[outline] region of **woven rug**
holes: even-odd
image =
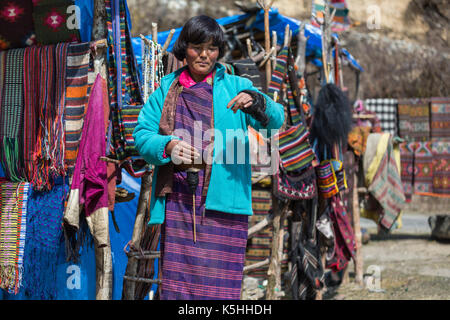
[[[450,98],[431,98],[430,106],[431,118],[431,138],[443,138],[450,139]]]
[[[441,140],[432,142],[433,166],[433,192],[437,194],[444,195],[448,197],[450,196],[450,140]]]
[[[33,15],[37,44],[44,45],[55,44],[65,42],[80,42],[79,30],[76,26],[75,21],[71,15],[67,13],[69,6],[73,5],[73,1],[63,0],[41,0],[39,1],[34,1]]]
[[[364,102],[366,109],[370,111],[375,112],[381,122],[381,127],[383,132],[387,132],[392,134],[394,136],[398,134],[397,121],[397,111],[398,103],[397,99],[366,99]]]
[[[90,56],[89,43],[83,43],[79,44],[73,44],[69,45],[67,56],[66,91],[64,115],[65,125],[65,150],[64,159],[66,168],[69,175],[73,173],[79,146],[83,124],[83,120],[87,103],[88,78],[89,60]]]
[[[29,183],[17,183],[9,182],[5,179],[0,179],[0,287],[11,293],[17,294],[22,283],[23,271],[23,260],[25,243],[27,214],[27,207],[29,192]]]
[[[36,38],[34,30],[32,13],[33,11],[32,0],[2,0],[0,3],[0,50],[6,50],[16,48],[22,48],[36,44]]]

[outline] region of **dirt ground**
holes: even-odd
[[[362,250],[364,265],[364,277],[368,284],[363,289],[354,282],[354,265],[350,262],[349,269],[350,281],[346,284],[342,284],[336,292],[325,297],[326,299],[343,300],[444,300],[450,299],[450,242],[439,242],[431,239],[429,229],[423,225],[429,215],[413,213],[404,215],[405,226],[400,230],[394,231],[391,235],[384,237],[378,236],[375,228],[368,228],[372,238],[369,243],[363,246]],[[418,221],[423,221],[421,225]]]

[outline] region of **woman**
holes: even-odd
[[[283,108],[253,87],[250,80],[224,73],[226,68],[216,61],[223,57],[225,48],[224,34],[215,20],[206,16],[197,16],[189,20],[183,28],[172,51],[178,60],[186,61],[187,65],[163,78],[160,87],[152,94],[140,113],[134,137],[138,150],[147,162],[155,165],[152,187],[149,224],[161,224],[161,273],[160,299],[239,299],[242,279],[248,228],[248,216],[252,214],[251,193],[251,169],[248,152],[248,137],[233,133],[246,133],[249,125],[256,129],[267,129],[269,135],[281,126],[284,120]],[[195,168],[198,172],[198,182],[194,197],[187,181],[187,168]],[[235,151],[244,145],[245,161],[238,162],[243,153]]]

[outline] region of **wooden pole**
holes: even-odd
[[[363,284],[363,262],[361,249],[362,247],[362,236],[360,224],[359,198],[358,193],[357,183],[358,181],[356,171],[353,176],[353,224],[355,235],[356,248],[356,252],[354,261],[355,267],[355,279],[356,283],[362,286]]]
[[[106,51],[107,47],[102,39],[107,39],[106,14],[105,0],[95,0],[94,4],[93,27],[91,36],[92,41],[96,41],[95,45],[94,64],[94,68],[95,72],[100,74],[104,79],[107,79],[106,66]],[[112,295],[113,284],[112,277],[112,261],[110,241],[108,236],[108,245],[100,247],[95,244],[96,276],[96,300],[112,300]],[[109,232],[109,224],[107,218],[103,227]]]
[[[152,177],[150,172],[146,172],[141,179],[141,186],[135,222],[132,237],[130,241],[130,247],[136,251],[140,249],[140,242],[144,228],[145,216],[151,192],[151,187]],[[122,296],[122,300],[135,300],[135,288],[136,282],[127,280],[127,278],[124,278]],[[128,259],[127,267],[125,272],[125,276],[130,277],[136,277],[137,274],[138,260],[136,256],[130,255]]]
[[[158,24],[156,23],[152,23],[152,41],[156,43],[157,45],[158,41]]]
[[[264,11],[264,22],[265,44],[265,50],[268,55],[271,48],[270,39],[270,33],[269,12],[271,7],[274,1],[275,0],[271,0],[268,4],[265,0],[257,0],[257,1]],[[270,84],[272,70],[270,60],[266,63],[265,67],[266,73],[266,87],[268,91]]]
[[[306,38],[304,34],[305,26],[305,22],[302,22],[300,26],[298,36],[297,51],[297,55],[296,59],[295,64],[298,68],[298,73],[303,77],[304,73],[306,66],[305,56],[306,52],[307,36]]]
[[[165,55],[172,39],[175,32],[175,29],[171,29],[167,39],[166,40],[163,46],[162,50],[162,54]]]
[[[281,266],[283,246],[283,240],[284,236],[283,223],[287,213],[289,206],[289,201],[285,204],[283,208],[279,208],[278,199],[272,194],[272,206],[274,214],[272,239],[270,263],[268,271],[268,283],[266,297],[267,300],[277,300],[282,296],[281,287]]]

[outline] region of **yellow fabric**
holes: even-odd
[[[393,146],[393,152],[395,161],[400,175],[401,175],[401,155],[399,145],[399,143],[394,143]],[[404,212],[400,212],[396,221],[397,229],[400,229],[402,226],[402,213]]]
[[[389,133],[382,133],[376,148],[377,148],[376,153],[369,166],[365,175],[365,181],[366,187],[370,186],[373,180],[385,153],[387,149],[390,135]]]

